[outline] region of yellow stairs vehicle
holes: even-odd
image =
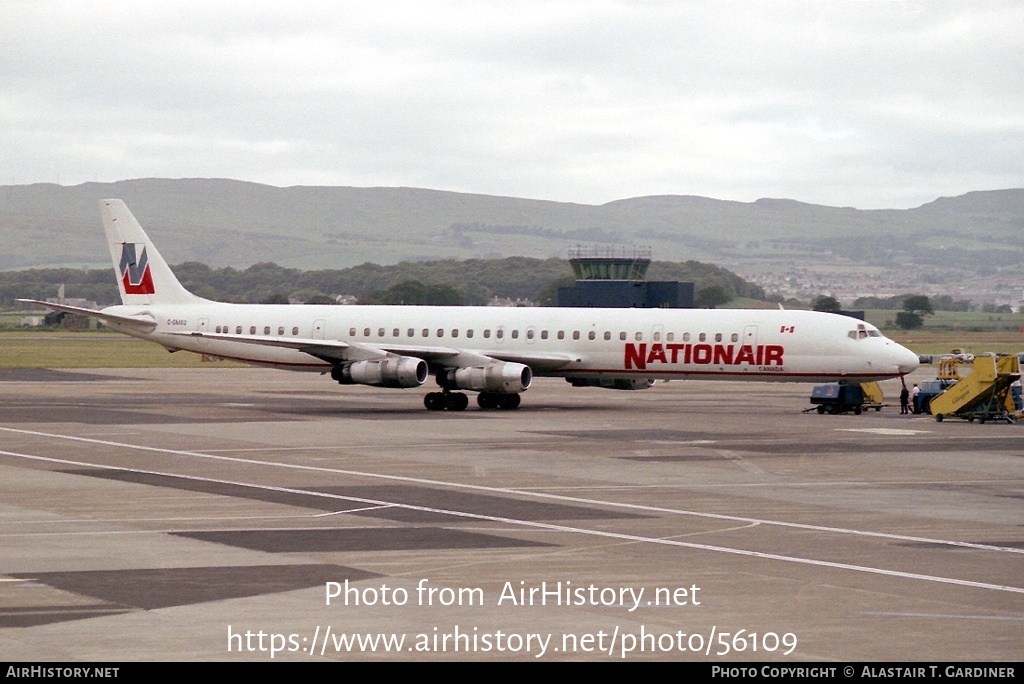
[[[884,405],[884,395],[878,382],[867,382],[865,383],[860,383],[864,398],[863,408],[866,410],[872,408],[879,412]]]
[[[930,401],[929,410],[939,423],[946,417],[956,416],[972,422],[976,419],[983,423],[987,420],[1005,420],[1013,423],[1016,408],[1011,392],[1011,385],[1020,378],[1020,363],[1016,355],[997,355],[989,353],[974,356],[972,373],[958,379],[956,383]]]

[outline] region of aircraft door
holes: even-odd
[[[749,345],[752,349],[756,349],[757,343],[757,325],[747,325],[744,329],[743,340],[742,344]]]
[[[210,333],[209,318],[200,318],[198,321],[197,331],[202,334]],[[201,337],[198,340],[198,345],[200,349],[204,351],[209,348],[209,342],[207,338]]]
[[[757,325],[746,325],[744,329],[742,340],[742,345],[749,348],[753,354],[756,354],[757,344]],[[753,364],[745,364],[738,366],[745,371],[749,371],[754,369]]]

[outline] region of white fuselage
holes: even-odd
[[[288,346],[290,340],[324,340],[384,350],[391,354],[425,357],[433,370],[466,365],[471,356],[516,360],[531,366],[535,375],[598,379],[663,379],[682,378],[821,382],[837,380],[868,381],[901,376],[917,367],[917,356],[856,319],[828,313],[793,310],[609,309],[598,308],[258,305],[203,302],[192,304],[120,305],[103,310],[117,315],[152,318],[157,327],[148,334],[114,324],[118,330],[174,348],[267,366],[323,372],[331,371],[332,362]],[[449,350],[450,356],[430,355],[422,350]]]

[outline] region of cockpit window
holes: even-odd
[[[858,324],[856,329],[848,332],[848,337],[852,339],[865,339],[869,337],[881,337],[881,333],[876,329],[872,328],[870,329],[864,324]]]

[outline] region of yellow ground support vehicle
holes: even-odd
[[[1016,408],[1012,391],[1013,384],[1020,379],[1020,364],[1017,355],[998,355],[989,353],[975,356],[972,362],[973,369],[969,374],[959,378],[957,382],[930,400],[929,409],[939,423],[946,417],[958,417],[972,422],[976,419],[982,423],[988,420],[999,420],[1014,421]]]

